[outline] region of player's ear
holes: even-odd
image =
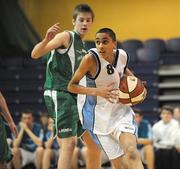
[[[114,49],[118,48],[117,47],[117,41],[114,41]]]
[[[72,24],[75,25],[75,21],[76,20],[72,19]]]

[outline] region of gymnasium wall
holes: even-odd
[[[166,39],[174,37],[180,37],[180,0],[113,0],[109,1],[101,0],[88,0],[84,1],[80,0],[19,0],[20,4],[27,16],[41,36],[43,37],[48,27],[57,22],[60,22],[62,29],[72,29],[72,23],[71,25],[72,15],[72,11],[75,5],[82,3],[88,3],[93,9],[95,13],[95,20],[91,30],[86,37],[86,39],[94,39],[94,35],[96,31],[100,28],[105,27],[109,27],[113,29],[116,33],[118,39],[123,40],[133,38],[137,38],[143,40],[150,38],[161,38]]]

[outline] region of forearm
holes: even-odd
[[[47,148],[51,148],[52,145],[54,140],[53,138],[53,134],[48,140],[48,141],[45,142],[45,147]]]
[[[41,57],[47,53],[49,52],[47,51],[46,50],[46,46],[48,43],[48,41],[44,39],[44,40],[37,44],[32,51],[31,56],[33,59],[37,59]]]
[[[68,90],[72,93],[81,94],[94,96],[98,95],[98,93],[97,88],[86,87],[76,84],[71,84],[69,85],[68,86]]]
[[[13,146],[15,147],[19,147],[24,133],[24,129],[21,129],[17,137],[14,141]]]
[[[29,128],[26,128],[25,130],[26,132],[33,141],[37,146],[42,146],[42,140],[35,135]]]
[[[145,145],[152,144],[152,140],[144,138],[138,138],[137,141],[138,145],[139,144]]]

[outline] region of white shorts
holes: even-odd
[[[136,135],[137,131],[137,129],[136,125],[132,123],[133,124],[120,124],[115,128],[113,132],[107,135],[95,135],[97,140],[95,141],[96,143],[99,142],[98,144],[100,144],[102,148],[107,155],[110,160],[115,159],[118,157],[123,155],[124,154],[123,150],[120,145],[119,142],[119,138],[122,132],[126,133],[130,133]],[[95,138],[94,136],[93,138]]]
[[[20,148],[22,160],[22,167],[23,167],[28,164],[31,163],[33,163],[34,165],[35,159],[35,154],[36,152],[35,151],[33,152],[28,151],[22,148]]]

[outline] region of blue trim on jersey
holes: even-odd
[[[95,59],[97,64],[97,71],[95,76],[94,77],[90,76],[88,76],[89,78],[95,80],[98,76],[101,70],[101,65],[99,57],[97,53],[91,49],[89,51],[92,55],[92,57],[93,55]]]
[[[94,129],[95,114],[94,116],[95,112],[95,107],[97,103],[97,96],[86,96],[86,99],[82,109],[83,123],[83,128],[86,129],[90,129],[88,130],[93,131]],[[90,79],[87,77],[86,76],[87,83],[87,87],[96,87],[95,82],[95,81]]]
[[[91,131],[89,131],[90,134],[93,140],[97,145],[102,147],[102,146],[96,134]]]

